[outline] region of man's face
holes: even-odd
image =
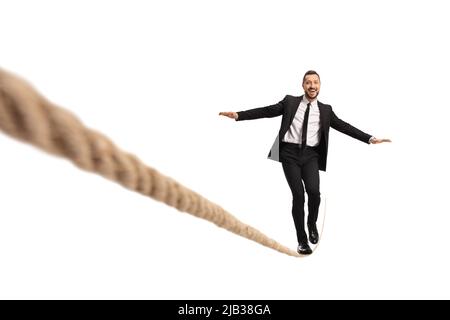
[[[318,95],[320,90],[320,80],[318,76],[319,75],[313,74],[311,75],[307,75],[303,83],[303,88],[306,95],[308,99],[312,100],[316,98],[317,98]]]

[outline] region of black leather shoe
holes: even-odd
[[[306,243],[300,243],[298,246],[297,251],[299,254],[304,255],[308,255],[312,253],[312,251],[308,244]]]
[[[314,225],[308,225],[309,237],[309,241],[313,244],[317,244],[319,239],[319,236],[318,231],[316,225],[317,224],[312,224]]]

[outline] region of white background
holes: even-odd
[[[448,179],[447,133],[449,62],[448,31],[450,27],[445,1],[163,1],[0,1],[0,66],[25,78],[52,101],[74,112],[85,124],[106,134],[125,150],[134,153],[147,164],[185,184],[292,249],[297,247],[291,212],[291,195],[279,163],[265,159],[278,130],[281,118],[237,122],[217,115],[221,111],[237,111],[276,103],[287,94],[300,95],[302,74],[312,68],[319,72],[322,80],[321,101],[332,105],[338,117],[373,135],[393,139],[393,144],[366,145],[335,131],[331,131],[327,173],[321,175],[323,197],[327,200],[326,224],[320,247],[309,259],[298,259],[285,256],[153,200],[131,192],[96,175],[83,172],[65,160],[57,158],[0,134],[0,298],[121,299],[222,299],[405,298],[450,298]]]

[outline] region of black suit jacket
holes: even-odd
[[[296,113],[303,96],[293,96],[287,95],[284,99],[276,104],[260,108],[251,109],[237,112],[238,116],[237,121],[250,120],[262,118],[269,118],[282,115],[281,126],[277,137],[269,153],[268,158],[279,161],[279,153],[281,140],[289,129]],[[371,135],[367,134],[338,118],[333,111],[331,106],[318,101],[318,105],[320,113],[321,135],[320,142],[318,147],[319,153],[319,170],[326,171],[329,132],[330,127],[363,142],[368,143]]]

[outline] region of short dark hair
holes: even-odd
[[[313,70],[310,70],[306,72],[303,78],[302,84],[303,82],[304,84],[306,76],[315,74],[316,75],[319,77],[319,81],[320,81],[320,77],[318,73],[317,72]]]

